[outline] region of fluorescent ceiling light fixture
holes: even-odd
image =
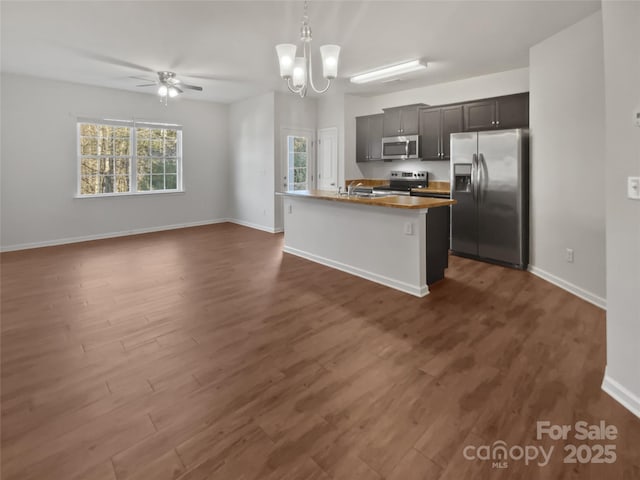
[[[413,60],[411,61],[391,66],[382,68],[351,77],[350,80],[353,83],[359,84],[371,82],[391,77],[416,71],[426,69],[426,65],[419,60]]]

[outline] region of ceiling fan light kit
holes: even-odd
[[[351,77],[350,80],[352,83],[359,84],[373,82],[386,79],[392,77],[409,73],[426,69],[428,65],[419,60],[413,60],[403,63],[384,67]]]
[[[168,98],[174,98],[183,93],[183,89],[189,89],[198,91],[202,91],[204,89],[199,86],[185,84],[177,78],[175,72],[163,71],[157,72],[158,78],[154,83],[136,85],[140,87],[158,86],[157,94],[160,98],[160,102],[166,106],[168,102]]]
[[[297,46],[293,44],[280,44],[275,47],[278,58],[281,77],[286,80],[288,89],[293,93],[297,94],[304,99],[310,86],[315,93],[321,94],[327,91],[331,85],[331,81],[337,77],[340,49],[339,45],[324,45],[320,47],[320,51],[323,68],[323,77],[328,81],[324,88],[316,88],[313,78],[310,44],[312,40],[312,35],[307,12],[307,2],[305,1],[300,37],[302,44],[302,57],[296,57]]]

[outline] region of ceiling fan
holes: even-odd
[[[199,91],[203,91],[202,87],[183,83],[180,79],[177,78],[175,72],[163,71],[157,72],[158,80],[152,83],[140,84],[136,87],[143,87],[158,86],[158,93],[161,102],[167,103],[167,98],[169,97],[173,98],[182,93],[183,93],[183,89],[189,89]],[[144,80],[153,81],[147,79],[141,78]],[[141,77],[132,77],[136,79]]]

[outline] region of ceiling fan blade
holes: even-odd
[[[203,88],[199,86],[190,85],[182,83],[180,83],[180,85],[182,88],[194,90],[199,91],[203,91]]]
[[[148,78],[149,77],[135,76],[129,76],[128,78],[145,81],[148,82],[156,82],[156,79]]]
[[[155,73],[157,72],[153,69],[117,58],[102,54],[75,47],[68,47],[72,50],[83,57],[106,63],[118,66],[132,69],[136,70],[150,72]]]
[[[183,89],[182,91],[177,85],[173,85],[173,89],[174,87],[179,93],[183,93]]]
[[[147,84],[141,84],[135,86],[137,87],[146,87],[155,86],[158,84],[154,83],[151,83]]]

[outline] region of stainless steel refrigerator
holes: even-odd
[[[451,207],[451,253],[522,269],[527,269],[529,256],[529,133],[527,129],[456,133],[450,135],[451,175],[451,197],[458,202]]]

